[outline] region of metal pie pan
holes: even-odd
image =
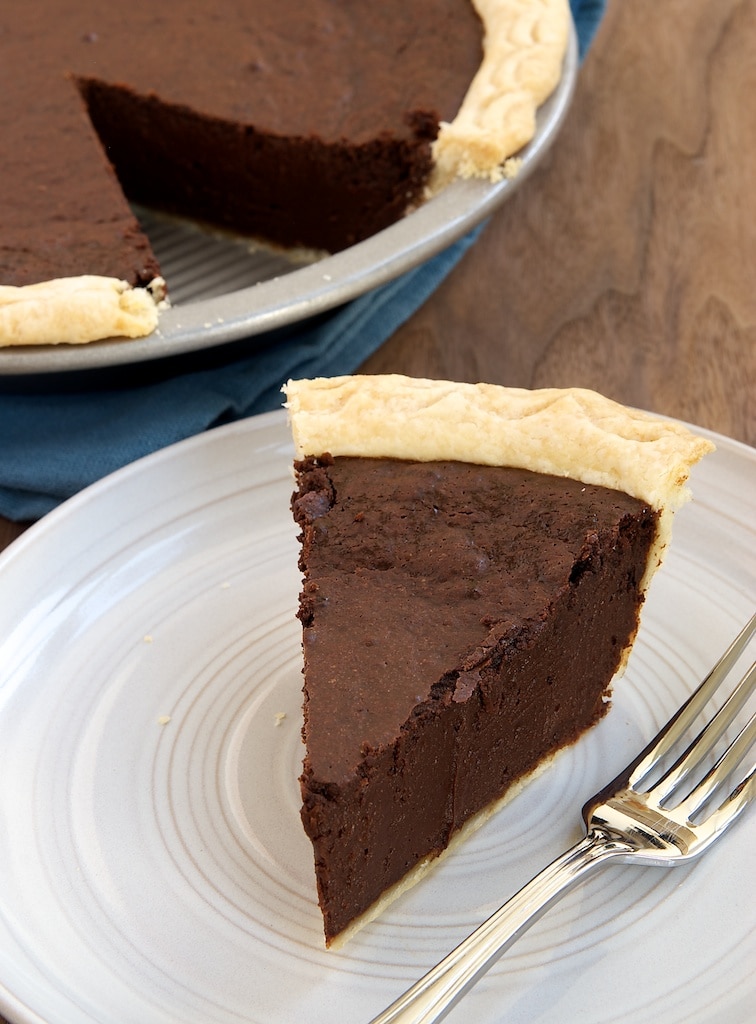
[[[252,347],[269,342],[268,333],[285,329],[333,309],[393,279],[439,253],[483,221],[525,182],[554,141],[569,109],[578,71],[578,45],[573,27],[559,85],[538,111],[536,135],[519,155],[523,164],[515,177],[494,184],[479,180],[458,180],[398,222],[344,251],[309,262],[242,240],[202,231],[193,225],[145,211],[138,211],[160,261],[171,292],[172,306],[161,314],[159,328],[149,337],[133,340],[114,339],[86,344],[0,349],[0,376],[46,375],[142,363],[210,349],[246,339]]]

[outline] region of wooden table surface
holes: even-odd
[[[693,422],[752,444],[756,443],[753,403],[756,380],[756,121],[751,110],[756,88],[756,0],[612,0],[580,75],[576,96],[561,137],[534,176],[493,218],[480,240],[427,304],[366,363],[364,370],[495,382],[527,387],[579,385],[594,388],[620,401]],[[0,519],[0,550],[25,527]]]

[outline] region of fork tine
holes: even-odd
[[[712,841],[722,834],[724,830],[730,826],[756,797],[756,765],[753,765],[746,776],[733,791],[723,802],[708,818],[706,822],[707,828],[710,832]]]
[[[756,684],[756,662],[754,662],[743,678],[714,716],[690,744],[674,764],[651,789],[659,803],[667,803],[681,785],[691,775],[720,738],[750,697]]]
[[[628,778],[628,784],[634,788],[638,787],[647,775],[688,729],[703,708],[727,676],[756,631],[756,614],[748,623],[733,641],[699,686],[644,751],[634,764]]]
[[[701,781],[676,808],[676,815],[683,814],[686,820],[690,820],[709,798],[717,788],[736,768],[756,738],[756,713],[741,731],[736,738]]]

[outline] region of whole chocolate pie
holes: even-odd
[[[568,0],[349,0],[263,0],[110,4],[95,0],[28,0],[5,4],[0,19],[0,345],[87,341],[114,335],[139,336],[153,331],[165,289],[157,260],[130,207],[129,200],[286,246],[333,252],[374,234],[457,175],[501,176],[504,161],[533,137],[536,108],[558,83],[569,27]]]
[[[301,781],[304,828],[313,843],[317,884],[327,944],[342,939],[418,878],[451,841],[479,823],[561,748],[573,742],[606,713],[613,679],[624,669],[636,633],[645,591],[667,548],[673,511],[689,496],[685,484],[691,466],[713,446],[679,426],[628,410],[588,390],[534,391],[378,376],[289,382],[286,389],[298,459],[292,509],[301,533],[305,759]]]

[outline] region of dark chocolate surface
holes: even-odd
[[[328,471],[335,502],[327,511],[319,490],[295,503],[294,513],[309,533],[303,556],[308,576],[302,603],[305,655],[308,661],[309,718],[329,722],[328,730],[314,729],[308,744],[310,760],[317,775],[336,780],[352,771],[364,743],[376,748],[394,739],[397,729],[442,681],[452,700],[464,701],[479,683],[481,667],[503,637],[514,643],[523,629],[537,628],[552,604],[594,557],[602,533],[610,532],[612,543],[618,543],[621,518],[636,515],[642,504],[622,493],[525,471],[456,464],[452,474],[447,464],[340,459]],[[318,474],[305,473],[303,487],[319,486]],[[354,733],[354,719],[360,722],[359,737]]]
[[[637,629],[641,582],[655,529],[656,513],[623,493],[523,471],[449,463],[415,463],[326,457],[298,464],[299,486],[292,507],[302,531],[301,568],[306,572],[300,608],[305,660],[303,824],[314,845],[316,876],[328,942],[420,861],[443,850],[456,830],[555,750],[574,741],[607,711],[606,689]]]
[[[336,249],[374,230],[381,219],[395,219],[419,190],[429,165],[428,144],[439,118],[452,118],[481,59],[481,27],[471,5],[461,0],[387,0],[381,3],[310,0],[305,4],[273,0],[206,4],[185,0],[157,4],[136,0],[124,7],[93,0],[30,0],[6,6],[0,14],[0,125],[3,157],[0,167],[0,283],[21,283],[86,272],[147,280],[155,273],[154,261],[107,164],[110,158],[132,197],[251,233],[278,234],[277,241]],[[281,231],[281,217],[293,222]]]

